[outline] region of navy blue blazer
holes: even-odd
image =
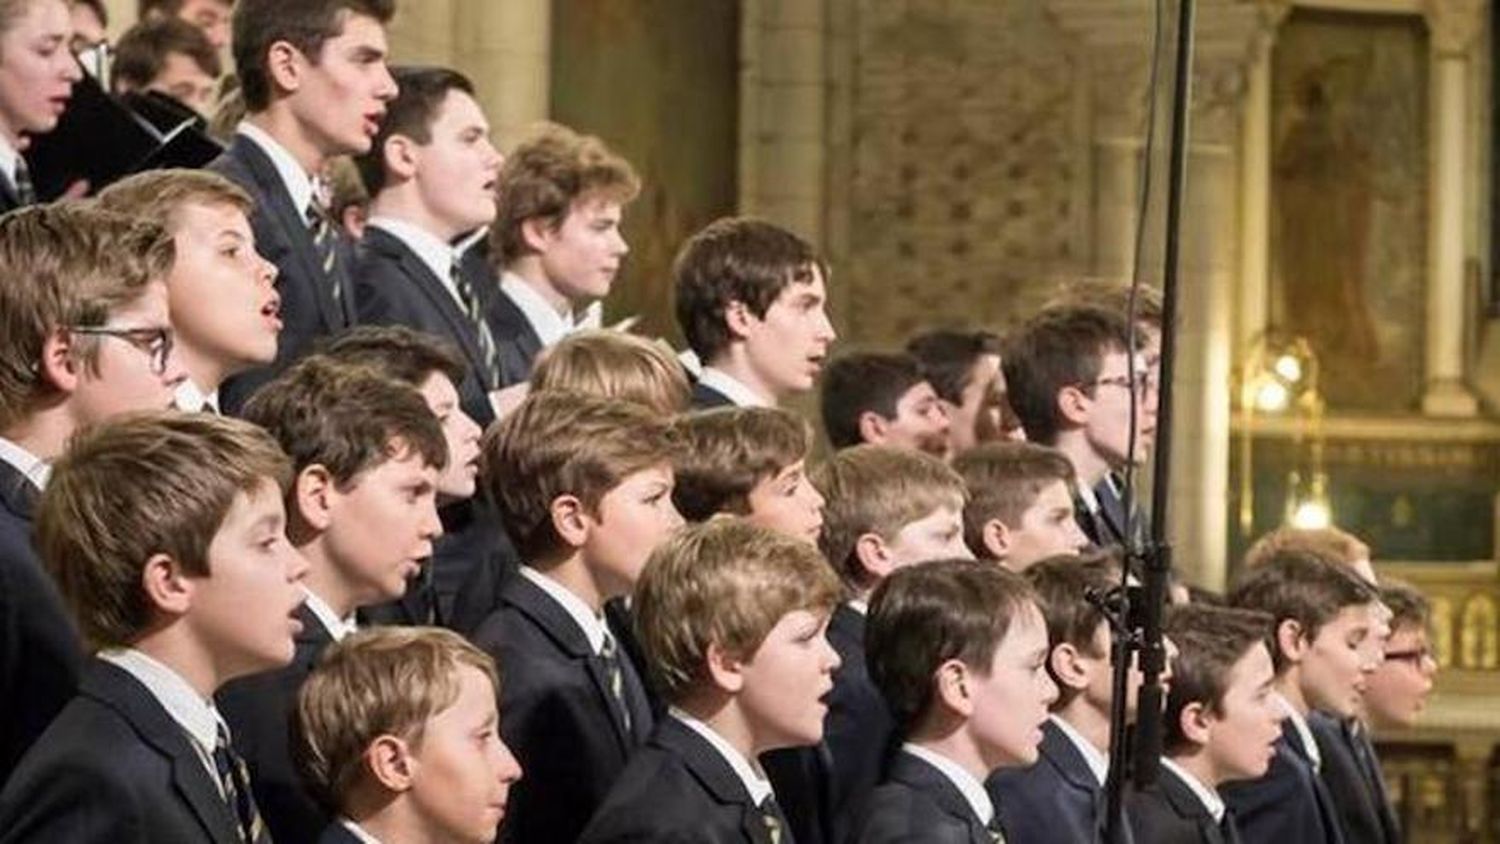
[[[363,844],[360,840],[341,823],[334,821],[327,826],[317,840],[317,844]]]
[[[518,306],[500,287],[500,277],[480,254],[471,251],[464,259],[463,272],[470,274],[471,284],[477,289],[483,288],[493,293],[488,298],[486,317],[497,346],[500,367],[499,386],[504,387],[529,380],[535,360],[543,348],[541,339]]]
[[[479,344],[478,331],[448,289],[446,280],[438,278],[424,261],[400,238],[375,226],[367,228],[357,250],[352,271],[358,320],[362,324],[402,325],[447,339],[459,350],[468,368],[461,383],[457,385],[462,410],[484,428],[496,419],[488,396],[486,366]],[[473,286],[474,296],[482,303],[487,302],[492,289],[489,285]]]
[[[1402,840],[1398,823],[1378,766],[1378,759],[1364,731],[1354,734],[1350,724],[1320,712],[1313,712],[1308,721],[1323,761],[1320,775],[1338,811],[1345,839],[1351,842],[1369,842],[1373,844],[1399,844]]]
[[[1071,844],[1102,841],[1104,816],[1103,790],[1084,757],[1057,725],[1050,720],[1043,724],[1038,761],[1030,767],[1019,769],[1002,769],[987,779],[986,788],[997,808],[1008,837],[1015,842]],[[1130,838],[1127,824],[1126,837]]]
[[[623,844],[627,842],[672,842],[703,844],[771,844],[763,818],[745,787],[727,761],[704,738],[673,717],[662,718],[651,738],[631,759],[579,837],[579,844]],[[783,835],[782,844],[790,844],[791,836]]]
[[[691,410],[705,410],[717,407],[734,406],[735,402],[730,397],[719,391],[703,384],[697,380],[693,384],[690,402]]]
[[[281,299],[281,329],[276,359],[271,367],[263,367],[232,377],[220,388],[221,406],[226,412],[235,413],[249,394],[283,368],[306,355],[317,339],[340,331],[354,323],[354,292],[346,273],[347,242],[341,248],[330,279],[323,271],[304,210],[295,206],[271,159],[251,140],[238,134],[222,154],[206,168],[226,177],[247,190],[256,204],[250,220],[258,252],[278,268],[276,287]],[[338,284],[342,296],[335,302],[332,285]]]
[[[992,833],[978,817],[962,793],[943,773],[929,763],[910,754],[897,752],[891,759],[886,780],[871,792],[851,841],[860,844],[993,844]],[[1030,839],[1012,836],[1006,827],[1002,829],[1007,839],[1022,844]]]
[[[314,841],[332,819],[310,798],[291,758],[290,725],[295,709],[295,696],[321,654],[333,642],[332,636],[305,604],[296,613],[304,629],[296,636],[294,657],[289,666],[233,681],[216,695],[218,709],[229,726],[235,748],[246,761],[259,811],[274,841],[280,842]]]
[[[1235,815],[1241,838],[1246,844],[1345,844],[1336,808],[1324,783],[1315,772],[1291,720],[1283,722],[1283,731],[1275,746],[1275,754],[1265,775],[1256,780],[1228,784],[1221,789],[1221,794]],[[1349,844],[1366,844],[1362,841]]]
[[[1128,818],[1135,840],[1149,844],[1238,844],[1239,840],[1232,819],[1226,814],[1224,827],[1214,820],[1208,809],[1180,776],[1162,765],[1155,784],[1144,790],[1134,790],[1127,794]]]
[[[868,795],[884,777],[886,765],[900,744],[897,726],[886,702],[869,676],[864,640],[866,617],[845,604],[840,604],[830,618],[827,635],[831,645],[841,658],[841,666],[834,672],[824,736],[833,761],[833,800],[836,813],[844,815],[863,803]]]
[[[546,844],[575,840],[634,752],[651,732],[653,717],[642,683],[629,658],[620,658],[626,702],[631,714],[631,729],[626,731],[610,695],[608,673],[576,622],[558,602],[523,575],[508,577],[501,587],[499,608],[473,632],[472,641],[496,658],[503,671],[500,703],[502,736],[521,764],[525,775],[511,790],[507,816],[501,831],[501,841]]]
[[[82,844],[158,844],[162,842],[212,842],[216,844],[241,844],[237,821],[191,739],[142,684],[125,670],[100,660],[88,662],[76,694],[22,762],[0,796],[0,844],[20,844],[24,842]]]
[[[84,656],[82,643],[70,614],[51,576],[45,571],[32,543],[32,522],[38,494],[34,486],[14,466],[0,460],[0,691],[0,767],[0,787],[4,784],[29,747],[73,697]]]

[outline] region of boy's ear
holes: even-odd
[[[65,394],[69,394],[76,390],[80,377],[80,370],[84,364],[82,360],[76,356],[71,333],[64,329],[58,329],[49,333],[43,344],[41,355],[37,365],[39,380],[49,384]]]
[[[1076,646],[1068,642],[1062,642],[1053,647],[1047,656],[1052,669],[1053,676],[1058,683],[1074,690],[1086,688],[1089,682],[1089,672],[1084,663],[1088,658],[1080,652]]]
[[[1087,422],[1091,398],[1081,387],[1074,385],[1067,385],[1058,390],[1056,398],[1057,407],[1060,417],[1075,426],[1081,426]]]
[[[748,336],[752,328],[751,321],[755,318],[748,306],[740,300],[730,300],[724,307],[724,321],[731,339],[743,339]]]
[[[547,219],[539,217],[532,217],[521,222],[521,233],[523,241],[531,251],[539,253],[546,252],[551,246],[556,232]]]
[[[1009,548],[1012,542],[1012,535],[1010,529],[998,519],[991,519],[984,524],[981,530],[981,537],[984,549],[989,555],[998,560],[1003,560],[1008,556]]]
[[[1208,744],[1210,739],[1209,730],[1211,717],[1205,704],[1200,701],[1194,701],[1185,705],[1179,715],[1179,727],[1183,736],[1195,745],[1204,746]]]
[[[327,530],[331,523],[336,485],[331,473],[321,464],[313,463],[301,470],[294,479],[292,500],[296,509],[296,517],[314,531],[320,533]]]
[[[877,533],[869,532],[860,535],[855,541],[853,552],[867,581],[878,582],[891,573],[893,565],[887,544]]]
[[[181,566],[169,555],[160,552],[147,560],[141,575],[141,585],[151,606],[160,612],[174,617],[185,615],[191,607],[193,584],[183,572]]]
[[[941,664],[934,673],[935,699],[940,706],[965,719],[969,718],[974,713],[974,699],[971,695],[969,668],[961,660],[951,659]]]
[[[729,654],[716,642],[711,642],[708,647],[706,657],[709,677],[715,686],[724,692],[732,695],[740,692],[744,686],[743,663],[740,659]]]
[[[1300,622],[1293,619],[1287,618],[1280,621],[1275,628],[1276,644],[1288,662],[1293,663],[1301,663],[1310,643]]]
[[[590,521],[581,500],[575,496],[566,494],[559,496],[552,501],[549,510],[554,530],[558,537],[571,547],[580,547],[587,541]]]
[[[412,787],[414,761],[404,740],[388,734],[383,734],[376,738],[366,750],[364,756],[365,762],[374,779],[385,789],[392,792],[405,792]]]
[[[273,86],[289,93],[299,90],[308,60],[306,56],[288,41],[278,39],[266,48],[266,72]]]
[[[388,173],[401,179],[408,180],[415,176],[417,168],[417,144],[409,137],[399,134],[394,134],[385,139],[381,149],[383,165]]]
[[[874,411],[864,411],[858,416],[857,426],[862,442],[874,444],[881,444],[887,441],[889,426],[889,421]]]

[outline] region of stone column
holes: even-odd
[[[1478,401],[1463,381],[1466,330],[1465,227],[1466,188],[1472,180],[1465,171],[1465,126],[1469,108],[1467,82],[1469,54],[1482,27],[1483,0],[1429,0],[1427,14],[1431,44],[1428,271],[1426,338],[1426,387],[1422,404],[1424,414],[1439,416],[1472,416],[1478,413]]]
[[[740,211],[770,219],[821,245],[824,232],[826,109],[825,36],[827,5],[823,0],[744,0],[741,44]]]
[[[1239,186],[1240,193],[1239,260],[1240,284],[1236,325],[1236,349],[1242,361],[1253,339],[1266,328],[1270,281],[1269,263],[1270,235],[1271,134],[1271,53],[1274,40],[1274,29],[1268,28],[1254,40],[1246,75],[1246,86],[1241,115]]]
[[[504,150],[513,145],[526,127],[550,115],[550,70],[551,0],[452,0],[455,6],[452,18],[453,63],[473,79],[478,90],[478,100],[489,118],[494,135]]]

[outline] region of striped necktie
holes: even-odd
[[[37,200],[34,183],[24,158],[17,157],[13,180],[18,206],[23,207],[35,204]]]
[[[499,385],[500,369],[498,347],[484,314],[482,306],[462,268],[460,261],[455,259],[450,265],[449,273],[453,288],[457,293],[466,315],[474,329],[476,339],[484,369],[482,373],[486,390],[495,390]]]
[[[341,305],[342,289],[334,272],[338,255],[338,239],[329,215],[315,200],[308,204],[305,214],[320,269],[329,288],[333,301],[337,305]]]
[[[624,681],[618,646],[613,636],[607,630],[604,635],[599,655],[605,669],[610,693],[620,715],[626,734],[630,734],[632,729],[632,721],[629,708],[625,698],[623,685]]]
[[[269,841],[266,829],[255,804],[245,763],[233,749],[225,726],[221,723],[218,728],[217,741],[212,755],[225,800],[236,819],[240,840],[246,844],[259,844],[263,841]]]

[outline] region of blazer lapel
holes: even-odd
[[[1163,796],[1178,815],[1195,823],[1199,831],[1203,844],[1226,844],[1221,828],[1214,820],[1208,809],[1186,783],[1173,771],[1164,766],[1160,769],[1158,780]]]
[[[145,687],[127,672],[113,665],[96,660],[85,673],[80,685],[80,693],[91,696],[120,713],[156,751],[171,760],[173,785],[193,811],[213,842],[220,844],[240,844],[238,824],[203,761],[180,726],[175,723]]]
[[[416,289],[421,292],[448,323],[453,337],[459,338],[459,345],[473,368],[479,372],[484,372],[487,365],[479,348],[473,323],[463,311],[443,280],[434,275],[431,268],[400,239],[376,227],[370,227],[365,234],[370,247],[395,258]]]
[[[226,153],[242,160],[269,201],[269,207],[262,210],[268,220],[274,220],[282,230],[283,237],[303,266],[304,276],[312,286],[318,309],[326,325],[336,329],[353,324],[345,309],[352,304],[352,293],[345,282],[342,262],[336,261],[332,281],[322,269],[307,221],[305,209],[297,209],[274,164],[255,142],[241,135],[236,135]],[[332,298],[331,283],[340,284],[343,307]]]
[[[0,505],[21,520],[28,522],[32,522],[40,494],[35,485],[19,470],[6,461],[0,460]]]
[[[929,763],[906,752],[897,752],[890,762],[889,779],[906,785],[931,799],[940,810],[965,824],[968,829],[970,841],[974,844],[991,844],[989,831],[977,816],[968,801],[948,777]]]
[[[701,736],[675,718],[669,716],[661,719],[651,742],[680,758],[688,770],[716,802],[726,805],[741,807],[741,828],[746,840],[758,844],[770,844],[768,831],[758,809],[744,785],[726,760]]]

